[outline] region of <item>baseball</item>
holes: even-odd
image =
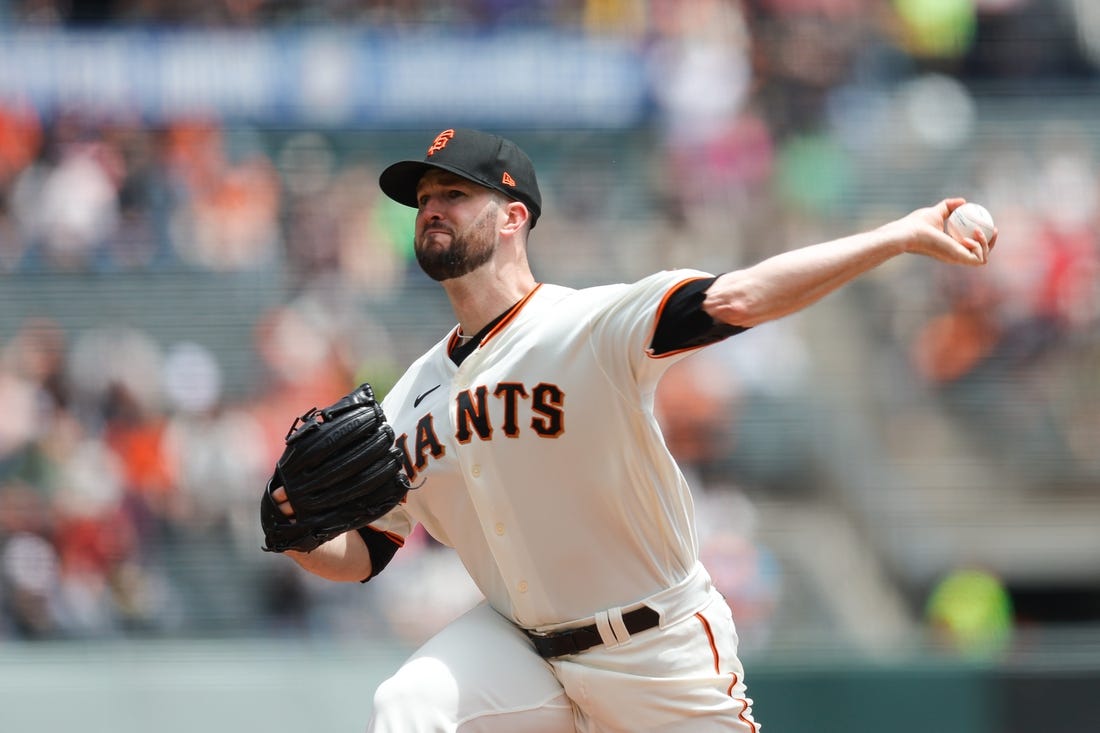
[[[995,228],[993,218],[986,208],[976,203],[968,202],[955,209],[951,214],[947,222],[947,232],[959,240],[972,237],[975,229],[980,229],[986,237],[987,242],[992,240]]]

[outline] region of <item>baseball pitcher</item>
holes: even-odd
[[[658,381],[673,362],[761,323],[798,311],[891,258],[912,252],[956,265],[984,266],[996,241],[977,230],[958,239],[945,233],[945,221],[964,199],[948,199],[867,232],[783,253],[745,269],[716,274],[692,270],[660,271],[634,283],[575,289],[538,281],[527,262],[528,239],[541,214],[541,197],[531,160],[511,141],[476,130],[448,129],[431,141],[423,158],[393,163],[379,177],[384,194],[417,210],[414,249],[420,266],[446,290],[458,324],[411,366],[378,407],[366,384],[333,407],[303,415],[288,435],[288,452],[264,494],[262,515],[269,549],[286,553],[305,569],[335,581],[366,581],[381,572],[417,524],[457,553],[486,600],[433,637],[375,691],[368,730],[380,733],[490,732],[563,733],[756,731],[731,612],[700,562],[690,489],[663,440],[652,409]]]

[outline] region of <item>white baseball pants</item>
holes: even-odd
[[[456,620],[431,639],[376,691],[368,733],[689,733],[758,733],[760,727],[753,721],[737,650],[737,636],[728,606],[718,592],[711,588],[699,610],[665,624],[643,632],[614,647],[597,647],[583,653],[550,660],[539,658],[524,633],[484,603]]]

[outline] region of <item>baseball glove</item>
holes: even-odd
[[[364,383],[344,398],[323,409],[313,408],[292,423],[285,440],[286,445],[262,496],[260,516],[265,538],[264,550],[274,552],[293,550],[308,552],[340,534],[363,527],[379,518],[404,499],[411,487],[402,469],[401,453],[394,445],[395,437],[369,384]],[[271,494],[280,487],[284,488],[295,515],[288,517],[281,512]]]

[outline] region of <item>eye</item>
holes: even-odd
[[[452,189],[447,192],[447,198],[451,200],[455,200],[461,198],[465,196],[465,192],[459,189]]]

